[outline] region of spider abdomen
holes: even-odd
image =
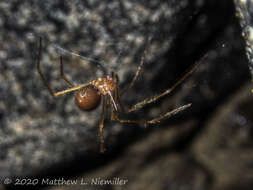
[[[97,90],[92,87],[85,87],[81,89],[75,94],[75,102],[78,107],[82,110],[87,111],[94,109],[98,106],[100,102],[101,96]]]

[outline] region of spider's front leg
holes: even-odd
[[[60,71],[61,77],[70,87],[74,87],[74,86],[66,76],[65,77],[63,66],[63,60],[61,55],[60,58]]]
[[[50,86],[47,82],[41,70],[40,65],[41,54],[42,44],[42,39],[40,36],[39,41],[39,48],[37,58],[36,62],[37,60],[36,66],[37,64],[37,72],[38,72],[41,79],[48,90],[52,96],[55,96],[53,91]]]
[[[64,74],[63,69],[62,57],[60,57],[60,65],[61,77],[71,88],[57,92],[54,92],[46,80],[41,70],[40,63],[41,55],[42,43],[42,39],[40,36],[39,41],[39,47],[38,54],[36,62],[37,67],[37,71],[44,85],[45,85],[49,92],[53,97],[57,96],[70,92],[75,91],[82,88],[87,86],[90,85],[90,82],[83,84],[75,86],[68,80]]]

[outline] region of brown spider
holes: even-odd
[[[99,78],[95,80],[75,86],[66,78],[63,71],[63,67],[62,56],[60,56],[60,69],[61,77],[70,87],[68,89],[56,92],[54,92],[45,79],[41,71],[40,66],[42,40],[40,37],[39,44],[39,49],[37,59],[37,70],[44,84],[47,88],[50,93],[53,97],[65,94],[74,91],[78,91],[75,95],[75,102],[78,107],[82,110],[87,111],[94,109],[99,105],[101,97],[103,102],[102,111],[101,117],[99,125],[100,145],[100,152],[104,152],[103,128],[104,124],[104,118],[108,104],[110,105],[111,113],[111,120],[120,122],[121,123],[131,123],[142,124],[146,126],[149,124],[154,124],[159,122],[163,119],[167,118],[180,112],[191,106],[191,103],[184,105],[150,120],[134,120],[122,119],[118,117],[119,110],[124,113],[129,113],[140,109],[147,104],[149,104],[170,93],[190,75],[194,71],[198,64],[197,64],[173,85],[173,86],[162,93],[154,96],[150,98],[144,100],[134,105],[128,109],[125,108],[121,101],[123,94],[133,86],[141,70],[144,63],[145,52],[141,59],[141,61],[135,74],[130,84],[126,87],[120,92],[119,85],[119,80],[117,74],[112,72],[111,76],[108,75],[102,78]]]

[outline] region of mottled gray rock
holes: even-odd
[[[190,111],[193,117],[187,116],[178,120],[182,122],[175,121],[171,123],[170,121],[164,122],[158,127],[153,129],[151,134],[146,135],[130,146],[118,157],[103,167],[91,171],[85,172],[77,178],[69,178],[79,180],[79,185],[82,178],[88,182],[99,176],[103,179],[113,179],[113,177],[119,177],[123,179],[128,179],[128,183],[123,186],[112,185],[104,186],[96,186],[88,184],[86,187],[92,189],[120,189],[124,188],[129,189],[227,189],[251,189],[252,185],[252,124],[251,119],[252,96],[249,82],[250,78],[247,66],[247,60],[245,56],[243,40],[240,35],[240,28],[234,16],[232,15],[226,21],[221,30],[220,35],[216,35],[216,47],[208,51],[207,57],[190,79],[185,82],[182,89],[178,90],[176,94],[173,98],[166,98],[159,104],[160,110],[168,110],[168,105],[183,100],[194,103]],[[63,189],[79,189],[85,187],[77,185],[72,187],[67,186]],[[49,187],[50,190],[56,188]]]
[[[158,172],[164,173],[164,177],[155,186],[159,189],[178,188],[207,189],[216,183],[207,165],[188,149],[201,132],[206,132],[201,123],[205,122],[221,104],[249,79],[243,41],[240,36],[239,26],[233,14],[233,4],[229,1],[202,1],[177,0],[168,2],[160,1],[121,1],[24,1],[0,2],[1,29],[0,74],[0,177],[31,176],[37,178],[52,176],[72,176],[82,172],[84,176],[116,177],[121,173],[133,181],[129,184],[132,189],[138,189],[140,182],[147,188],[146,179],[160,178]],[[104,133],[106,145],[106,154],[100,156],[98,146],[98,126],[101,108],[87,113],[82,112],[75,106],[72,94],[56,98],[52,98],[40,80],[35,65],[39,36],[43,36],[43,50],[41,60],[43,72],[54,89],[63,89],[67,87],[59,78],[59,55],[54,47],[56,45],[101,62],[108,71],[117,70],[123,87],[131,80],[143,54],[144,49],[147,49],[146,63],[142,74],[135,86],[124,98],[124,102],[128,105],[163,91],[173,84],[195,63],[207,52],[207,56],[192,76],[179,88],[172,93],[176,95],[164,98],[152,106],[148,106],[130,117],[140,119],[153,117],[183,104],[191,102],[192,107],[176,117],[165,121],[155,128],[148,128],[144,130],[141,126],[120,124],[106,120]],[[63,55],[66,74],[76,85],[101,75],[100,69],[95,62],[88,62],[73,56]],[[144,143],[124,160],[122,153],[130,143],[142,139]],[[146,134],[161,129],[161,133],[154,138],[145,141]],[[107,162],[117,172],[104,172]],[[115,156],[120,160],[114,166]],[[168,171],[160,171],[164,166]],[[94,171],[100,165],[99,172]],[[136,163],[141,165],[136,169]]]
[[[205,189],[208,185],[210,178],[208,171],[198,163],[189,155],[185,154],[184,158],[180,153],[173,152],[173,148],[177,141],[177,143],[191,131],[194,126],[196,127],[196,121],[189,120],[184,123],[176,126],[171,125],[171,128],[162,127],[158,128],[144,138],[133,144],[123,153],[121,157],[108,164],[104,167],[80,176],[79,178],[72,178],[72,181],[76,179],[78,185],[72,186],[66,186],[64,190],[77,190],[81,188],[100,189],[106,188],[119,189],[125,188],[130,189],[146,189],[150,190],[155,189],[179,189],[183,188],[194,189]],[[103,186],[99,185],[92,185],[92,180],[95,180],[99,175],[101,180],[106,179],[112,179],[115,177],[119,177],[120,179],[127,180],[125,184],[121,185],[107,185]],[[53,187],[49,187],[48,190],[56,189]],[[88,184],[83,185],[82,181],[84,181]]]
[[[98,153],[98,124],[100,116],[100,109],[87,113],[81,112],[75,105],[71,94],[57,98],[52,98],[41,81],[36,70],[35,62],[38,51],[38,37],[43,36],[43,47],[41,59],[42,69],[53,89],[63,89],[67,87],[59,78],[59,57],[53,45],[58,45],[87,57],[101,61],[108,70],[118,65],[120,79],[125,83],[129,81],[137,67],[145,47],[145,42],[148,38],[152,38],[147,50],[147,61],[155,60],[170,47],[178,36],[178,31],[184,31],[193,14],[204,4],[190,3],[186,0],[165,2],[157,1],[148,2],[144,1],[133,2],[129,1],[120,2],[116,1],[43,1],[4,1],[0,2],[1,22],[1,40],[0,67],[1,73],[0,77],[1,100],[0,111],[1,115],[0,142],[0,176],[22,176],[31,175],[51,166],[71,160],[81,154],[91,157]],[[88,63],[74,57],[64,56],[65,71],[75,85],[97,76],[99,70],[94,63]],[[104,135],[106,142],[107,151],[117,145],[120,133],[131,134],[138,131],[135,126],[122,128],[119,124],[106,122]],[[149,81],[152,77],[152,73],[146,73],[137,86],[140,90],[136,93],[129,94],[129,102],[137,101],[152,94],[153,89],[148,87]],[[150,68],[156,74],[163,63],[158,61],[157,64],[150,64]],[[145,87],[140,84],[145,80]]]
[[[248,58],[249,62],[249,68],[251,73],[252,79],[253,77],[253,29],[252,22],[253,16],[252,18],[253,10],[253,1],[251,0],[234,0],[236,10],[236,14],[240,22],[240,23],[242,30],[242,35],[245,40],[245,46],[246,54]]]

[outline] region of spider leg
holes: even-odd
[[[37,68],[37,70],[41,79],[48,90],[53,97],[57,96],[70,92],[75,91],[79,89],[87,86],[90,85],[90,82],[75,86],[73,86],[70,81],[66,78],[63,72],[63,69],[62,58],[60,58],[61,60],[60,64],[61,70],[61,75],[64,81],[65,80],[69,85],[71,84],[72,86],[71,88],[64,90],[56,92],[54,92],[46,80],[41,70],[40,65],[41,51],[42,43],[42,39],[40,36],[39,41],[39,49],[37,59],[37,64],[36,62]]]
[[[64,73],[63,63],[62,56],[60,56],[60,68],[61,78],[71,87],[75,86],[70,82],[70,80],[68,80]]]
[[[142,69],[146,55],[147,50],[145,48],[143,55],[142,55],[140,63],[136,71],[135,75],[129,85],[122,90],[119,94],[121,96],[126,93],[126,91],[133,87],[133,86],[137,79]]]
[[[122,103],[121,99],[120,99],[119,84],[119,79],[117,74],[115,75],[114,74],[113,72],[113,78],[114,80],[114,76],[115,76],[116,86],[114,93],[114,98],[117,103],[117,105],[118,103],[120,107],[123,112],[127,112],[125,111],[126,109]]]
[[[174,115],[175,115],[180,112],[188,108],[193,104],[190,103],[185,105],[184,105],[177,108],[171,111],[167,112],[166,113],[161,115],[157,117],[152,119],[152,120],[147,121],[148,124],[153,124],[158,123],[162,120],[166,118],[168,118]]]
[[[166,118],[168,118],[190,107],[191,106],[191,102],[190,104],[187,104],[179,107],[171,111],[167,112],[166,113],[154,118],[150,120],[133,120],[123,119],[119,118],[116,112],[114,111],[112,111],[113,117],[111,117],[112,120],[117,121],[121,123],[134,123],[144,125],[145,127],[149,124],[154,124],[158,123],[162,120]]]
[[[62,95],[66,93],[67,93],[78,90],[84,87],[91,85],[91,83],[89,82],[87,83],[85,83],[80,85],[74,86],[70,88],[65,90],[59,91],[53,94],[53,96],[57,96]]]
[[[149,104],[154,102],[161,98],[170,93],[179,85],[195,70],[198,66],[198,65],[202,63],[202,62],[206,56],[207,55],[203,56],[199,62],[198,62],[185,74],[170,88],[161,93],[150,98],[148,98],[138,103],[137,103],[131,107],[131,108],[127,110],[127,113],[132,112],[136,110],[140,109],[146,105],[147,104]]]
[[[41,70],[40,66],[41,50],[42,43],[42,39],[40,36],[39,41],[39,49],[37,59],[37,70],[41,79],[48,90],[52,96],[56,96],[54,94],[54,92],[51,88],[49,84],[47,82]]]
[[[103,153],[104,153],[104,142],[103,135],[104,119],[106,111],[106,100],[107,102],[106,96],[103,96],[103,104],[101,117],[99,125],[99,129],[100,145],[100,152]]]

